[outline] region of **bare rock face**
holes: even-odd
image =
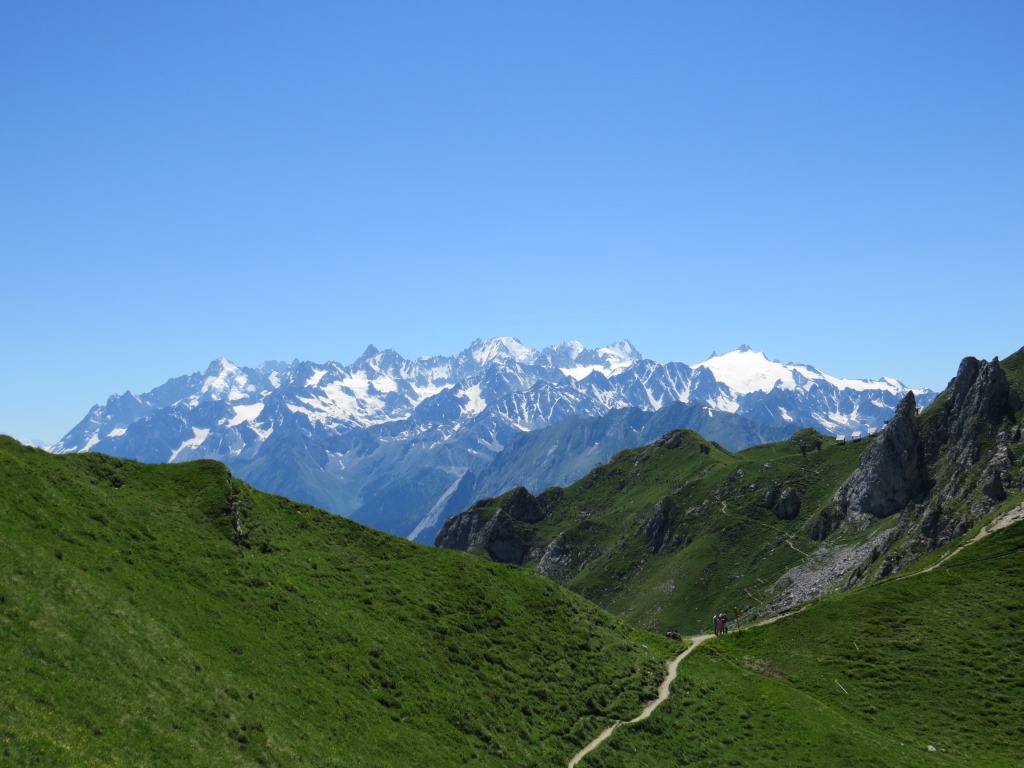
[[[921,437],[926,457],[947,467],[941,487],[936,489],[935,497],[945,504],[971,498],[971,517],[978,517],[1006,498],[1006,488],[1015,484],[1013,473],[1015,458],[1009,444],[1019,428],[1014,415],[1021,407],[1020,396],[1011,386],[997,358],[988,362],[969,357],[964,359],[944,395],[935,406],[937,413],[929,419]],[[989,447],[994,437],[996,444],[994,449]],[[976,468],[982,462],[980,477]]]
[[[507,493],[503,498],[501,509],[511,518],[522,522],[531,523],[543,519],[544,513],[536,497],[525,488],[520,486]]]
[[[483,542],[483,548],[494,561],[518,565],[522,564],[531,546],[532,538],[516,525],[511,515],[501,510],[493,517],[487,529],[487,534]]]
[[[796,518],[799,513],[801,506],[801,500],[799,494],[791,488],[786,488],[783,492],[774,511],[777,518],[781,520],[791,520]]]
[[[964,359],[940,402],[934,406],[940,411],[938,417],[930,421],[922,437],[926,459],[935,461],[945,450],[948,461],[959,468],[970,468],[980,457],[981,448],[975,439],[981,430],[998,426],[1006,419],[1012,420],[1015,412],[1021,408],[1020,397],[1011,387],[997,357],[991,363],[970,357]]]
[[[907,540],[934,549],[964,534],[975,520],[1007,497],[1007,489],[1024,482],[1024,476],[1018,477],[1017,461],[1011,446],[1021,433],[1017,413],[1021,407],[1021,397],[1011,386],[997,358],[990,362],[966,357],[946,390],[922,418],[917,418],[912,395],[907,395],[891,421],[862,455],[859,468],[835,495],[833,509],[819,519],[810,533],[822,540],[849,516],[864,515],[882,517],[910,510],[919,503],[918,513],[910,514],[898,524],[911,537]],[[913,545],[890,552],[878,576],[897,571],[915,557]]]
[[[852,514],[863,514],[875,517],[885,517],[901,511],[909,504],[923,500],[929,488],[928,473],[918,427],[916,400],[911,391],[902,400],[890,422],[863,453],[858,468],[847,482],[837,491],[834,501],[840,519]]]
[[[484,525],[478,516],[474,514],[476,507],[449,518],[444,523],[435,540],[435,547],[466,551],[470,551],[471,543],[477,540]]]
[[[766,493],[761,506],[772,511],[779,520],[790,520],[796,518],[801,508],[801,498],[795,489],[787,487],[775,486]]]
[[[672,500],[667,497],[660,500],[654,507],[650,516],[646,521],[643,532],[643,538],[649,552],[656,554],[666,545],[670,532],[670,516],[672,509]]]
[[[494,561],[522,565],[532,546],[532,533],[528,525],[543,519],[544,513],[536,497],[523,487],[517,487],[498,499],[487,499],[479,502],[470,509],[447,520],[435,540],[436,547],[468,551],[478,548],[483,548]],[[496,501],[500,503],[492,515],[490,509]]]
[[[983,492],[987,498],[999,502],[1006,499],[1006,492],[999,473],[988,466],[982,475]]]

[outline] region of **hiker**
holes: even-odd
[[[716,636],[721,634],[723,630],[722,613],[718,613],[713,616],[714,632]]]
[[[720,614],[721,620],[720,618],[721,624],[721,631],[723,634],[728,632],[728,626],[727,624],[728,620],[728,616],[724,612]]]

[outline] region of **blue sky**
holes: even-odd
[[[476,338],[510,334],[535,348],[575,338],[592,347],[627,337],[650,359],[691,363],[746,343],[780,360],[809,363],[841,377],[894,376],[913,386],[944,387],[963,356],[1005,356],[1024,345],[1020,319],[1024,231],[1023,4],[1016,2],[379,2],[101,2],[0,5],[0,245],[5,332],[0,339],[0,433],[53,442],[113,392],[145,391],[223,356],[245,366],[269,359],[354,360],[369,343],[410,356],[457,353]]]

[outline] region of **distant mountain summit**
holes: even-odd
[[[692,366],[648,360],[627,340],[592,349],[573,341],[535,350],[508,336],[476,341],[454,357],[428,356],[412,360],[370,344],[354,363],[267,362],[253,368],[241,367],[222,357],[203,371],[175,378],[147,393],[114,395],[91,411],[51,449],[56,453],[95,451],[155,463],[211,458],[225,462],[239,476],[261,489],[306,501],[388,531],[430,542],[444,518],[460,510],[477,479],[517,435],[549,428],[571,416],[582,420],[578,427],[601,444],[608,433],[584,423],[628,407],[651,415],[676,402],[693,407],[670,412],[679,422],[647,422],[639,415],[617,424],[608,449],[620,450],[650,439],[650,428],[706,427],[716,412],[732,415],[727,427],[717,424],[713,438],[732,451],[808,425],[834,435],[881,428],[908,389],[894,378],[875,382],[834,378],[811,366],[773,362],[747,346]],[[611,455],[591,450],[589,464],[570,454],[577,436],[565,430],[546,449],[545,476],[574,479]],[[520,476],[500,475],[512,485],[530,485],[530,463],[505,455],[504,467],[520,467]],[[916,392],[919,405],[929,403],[935,393]],[[495,491],[493,476],[485,486]]]
[[[886,378],[879,380],[845,379],[831,376],[810,365],[771,361],[763,353],[744,346],[723,355],[714,355],[694,367],[709,371],[715,380],[729,389],[734,397],[717,402],[718,409],[748,414],[768,402],[776,415],[787,421],[801,421],[833,435],[881,427],[878,417],[882,410],[891,415],[893,405],[910,390],[896,379]],[[936,395],[929,390],[923,390],[916,394],[928,404]]]

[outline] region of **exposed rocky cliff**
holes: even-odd
[[[997,358],[988,363],[972,357],[964,359],[946,390],[923,416],[918,416],[913,392],[906,395],[888,424],[863,454],[858,469],[835,494],[833,510],[820,517],[811,533],[823,539],[845,520],[866,516],[878,518],[908,511],[914,519],[913,526],[901,521],[908,534],[914,526],[920,529],[920,538],[933,548],[968,530],[972,521],[1006,498],[1006,488],[1021,484],[1011,444],[1019,433],[1015,413],[1021,409],[1021,396],[1012,388]]]
[[[530,549],[532,538],[531,530],[522,523],[534,523],[544,518],[544,513],[536,497],[523,487],[517,487],[500,498],[500,505],[490,516],[481,512],[494,504],[495,499],[483,499],[476,503],[470,510],[450,518],[444,524],[436,539],[436,547],[468,551],[484,550],[493,561],[521,565]]]
[[[864,453],[858,471],[837,491],[833,513],[819,517],[814,533],[823,538],[847,518],[857,522],[858,515],[884,516],[901,513],[874,575],[880,578],[895,572],[916,561],[921,554],[945,545],[968,531],[978,518],[994,509],[1013,490],[1021,488],[1024,477],[1013,447],[1022,438],[1018,418],[1021,407],[1021,395],[1013,388],[997,358],[989,362],[970,357],[963,360],[956,376],[931,408],[918,418],[908,405],[909,394],[875,444]]]
[[[935,485],[922,516],[919,540],[933,549],[964,533],[976,518],[990,511],[1006,497],[1008,489],[1021,487],[1022,477],[1013,447],[1021,438],[1018,414],[1022,406],[1020,394],[1012,387],[997,357],[990,362],[966,357],[948,388],[928,412],[921,431],[923,451],[935,478]]]
[[[957,374],[932,408],[932,417],[924,428],[923,441],[926,459],[934,462],[944,453],[948,462],[961,467],[973,466],[980,454],[979,437],[985,432],[1009,422],[1015,422],[1015,412],[1021,409],[1021,397],[1010,385],[998,357],[989,362],[969,357],[962,361]]]
[[[929,478],[919,431],[916,400],[911,391],[904,397],[889,423],[862,454],[858,468],[835,495],[836,519],[840,520],[851,515],[869,515],[879,519],[900,512],[909,504],[923,500],[929,487]]]

